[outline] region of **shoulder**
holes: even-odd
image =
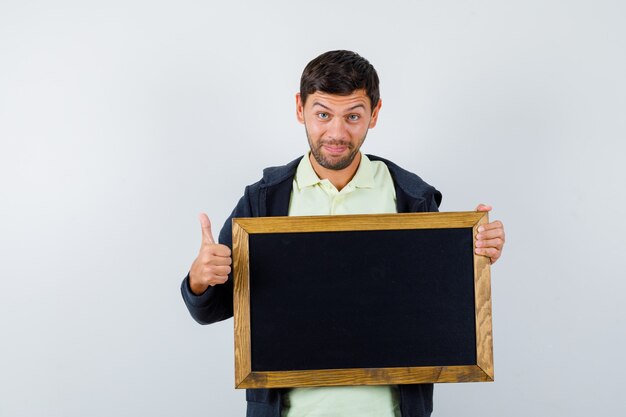
[[[295,175],[298,165],[302,158],[301,156],[284,165],[265,168],[263,171],[263,175],[262,179],[258,182],[260,186],[268,187],[269,186],[275,185],[293,177]]]
[[[250,191],[257,191],[262,188],[272,187],[294,177],[296,172],[297,167],[302,157],[301,156],[284,165],[268,167],[263,169],[262,179],[246,187]]]
[[[384,158],[367,154],[368,158],[372,161],[379,161],[384,163],[388,168],[395,185],[410,196],[416,199],[421,199],[427,196],[432,196],[438,205],[441,203],[442,195],[436,188],[426,182],[416,174],[401,167],[391,161]]]
[[[253,217],[271,215],[282,215],[287,209],[282,207],[288,207],[292,184],[298,164],[303,157],[299,157],[284,165],[264,168],[262,178],[258,181],[245,187],[244,194],[239,201],[231,216],[242,217]]]

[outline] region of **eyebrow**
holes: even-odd
[[[312,107],[317,105],[327,110],[331,110],[329,107],[317,101],[313,103]],[[365,106],[362,104],[358,104],[354,106],[353,106],[346,110],[350,111],[354,110],[358,108],[363,108],[365,111]]]

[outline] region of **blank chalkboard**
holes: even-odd
[[[272,387],[492,380],[490,296],[476,283],[489,281],[487,261],[473,252],[475,227],[487,221],[484,213],[447,213],[235,219],[233,248],[235,260],[235,356],[238,387]]]

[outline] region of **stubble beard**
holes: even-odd
[[[327,169],[334,170],[341,170],[347,167],[352,163],[365,139],[367,135],[367,132],[361,140],[358,146],[356,147],[351,143],[347,141],[337,140],[332,139],[328,140],[320,140],[316,146],[314,146],[313,142],[305,126],[305,129],[311,152],[311,153],[319,165]],[[325,145],[338,146],[345,146],[350,150],[349,154],[343,158],[337,160],[325,157],[323,153],[323,148]]]

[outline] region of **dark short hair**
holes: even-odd
[[[308,63],[301,76],[300,89],[300,96],[304,105],[308,95],[318,91],[329,94],[348,95],[359,89],[364,89],[370,100],[372,111],[380,99],[379,86],[379,79],[375,69],[366,59],[354,52],[345,50],[336,50],[323,53]]]

